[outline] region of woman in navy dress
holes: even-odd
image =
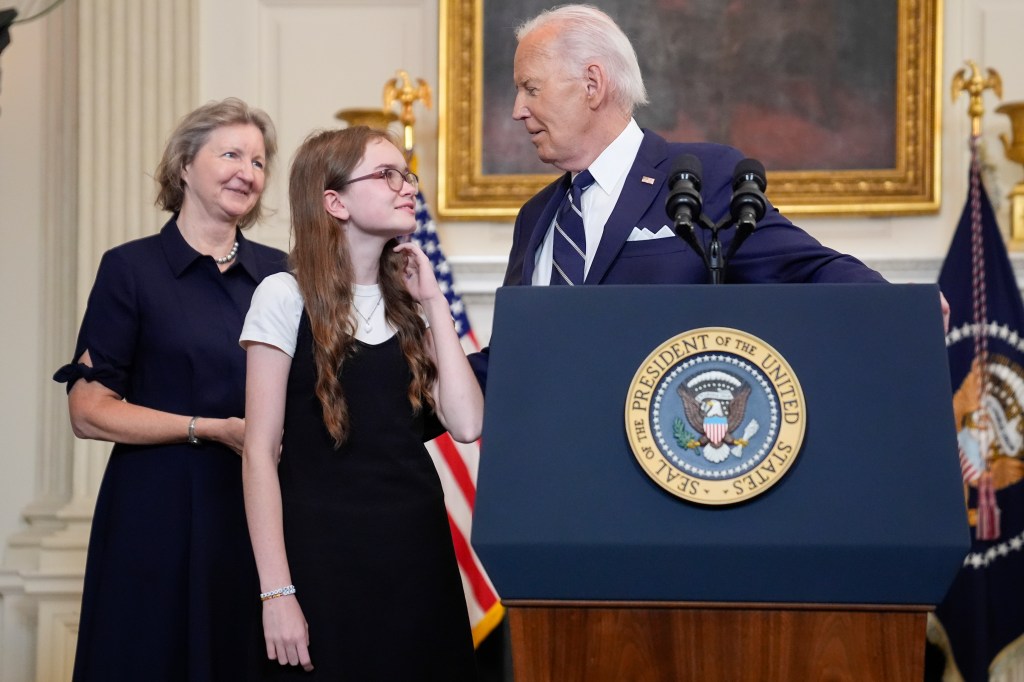
[[[246,240],[241,231],[261,217],[261,196],[276,147],[276,132],[268,115],[234,98],[208,104],[187,115],[170,137],[157,171],[158,205],[174,214],[158,234],[126,243],[103,255],[79,334],[73,362],[57,372],[55,380],[67,383],[72,427],[77,437],[114,442],[98,495],[88,553],[74,677],[75,682],[193,682],[242,680],[258,609],[255,567],[245,524],[240,471],[244,432],[245,353],[236,344],[255,287],[267,276],[284,269],[285,253]]]
[[[436,436],[438,419],[457,441],[471,442],[480,436],[484,400],[456,334],[449,309],[426,256],[415,244],[398,240],[414,230],[417,177],[409,171],[404,156],[384,132],[356,127],[312,134],[296,153],[290,181],[293,239],[292,272],[270,276],[256,291],[241,337],[248,354],[246,411],[248,420],[242,467],[246,508],[260,578],[264,634],[262,658],[267,677],[360,682],[464,682],[477,679],[470,627],[439,478],[422,442]]]

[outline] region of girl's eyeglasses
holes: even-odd
[[[387,168],[364,176],[351,179],[345,184],[349,184],[368,179],[377,179],[381,178],[385,179],[390,189],[396,192],[401,191],[404,183],[408,183],[412,186],[414,190],[418,191],[419,179],[417,175],[410,171],[404,172],[394,168]]]

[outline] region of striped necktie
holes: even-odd
[[[589,170],[584,170],[575,177],[556,215],[553,245],[553,254],[552,271],[550,283],[574,285],[583,283],[586,258],[586,239],[582,214],[581,196],[595,181]]]

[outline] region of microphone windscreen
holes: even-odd
[[[761,162],[752,158],[747,158],[740,161],[736,166],[734,171],[733,180],[734,187],[751,177],[755,180],[760,190],[764,190],[767,184],[765,168]]]
[[[695,177],[699,183],[702,173],[702,165],[700,159],[692,154],[684,154],[679,156],[674,160],[670,177],[670,186],[674,184],[682,175],[689,175]]]

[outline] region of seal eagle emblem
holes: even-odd
[[[696,329],[673,337],[651,352],[635,374],[626,402],[625,423],[631,448],[642,469],[664,489],[682,499],[703,504],[729,504],[749,499],[766,491],[783,477],[798,455],[805,430],[806,408],[800,383],[785,359],[765,341],[736,329],[715,327]]]
[[[733,436],[743,424],[747,401],[752,389],[749,384],[730,374],[720,371],[710,371],[698,375],[684,384],[680,382],[677,392],[683,403],[686,419],[700,437],[696,444],[702,448],[703,455],[709,462],[718,463],[724,461],[732,454],[738,457],[742,455],[742,447],[748,444],[750,437],[756,433],[758,426],[757,420],[750,420],[742,436],[738,438]]]

